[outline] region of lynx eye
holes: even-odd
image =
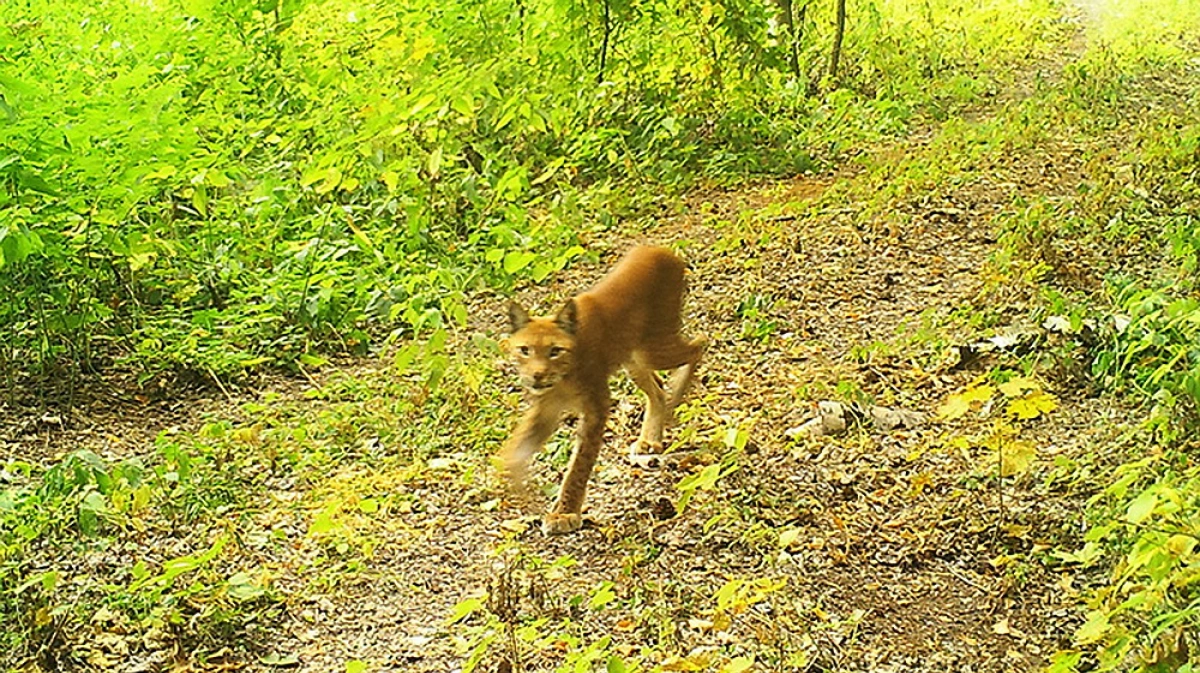
[[[521,356],[528,357],[530,353],[530,349],[529,346],[523,345],[518,347],[518,350]]]
[[[564,348],[556,346],[550,348],[549,352],[549,356],[551,359],[555,359],[565,352]]]

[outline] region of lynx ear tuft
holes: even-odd
[[[575,334],[577,326],[577,307],[574,299],[569,299],[563,307],[555,317],[555,322],[563,331],[572,336]]]
[[[508,315],[510,323],[510,333],[514,333],[520,330],[530,321],[530,317],[527,311],[517,302],[514,300],[509,302],[508,307]]]

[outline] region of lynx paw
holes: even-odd
[[[545,516],[543,520],[542,528],[544,535],[557,535],[570,533],[579,530],[582,526],[582,518],[580,514],[570,513],[550,513]]]
[[[664,446],[662,442],[658,442],[654,443],[639,439],[632,444],[630,448],[630,453],[631,457],[635,457],[645,455],[657,455],[663,453]]]

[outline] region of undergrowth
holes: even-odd
[[[830,0],[795,3],[790,29],[774,4],[760,1],[667,3],[443,2],[173,0],[136,4],[107,0],[96,3],[14,2],[0,8],[0,114],[0,291],[0,365],[10,389],[26,375],[128,368],[144,380],[181,371],[205,380],[234,378],[264,365],[311,366],[319,352],[366,353],[385,341],[464,323],[463,293],[543,279],[581,254],[580,243],[699,179],[734,180],[815,170],[926,118],[943,118],[984,99],[1012,66],[1051,48],[1063,31],[1051,0],[1023,3],[1019,12],[955,1],[869,0],[854,4],[839,73],[827,73]]]

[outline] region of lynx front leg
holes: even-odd
[[[608,409],[608,400],[606,398],[589,405],[584,411],[580,426],[578,442],[562,482],[558,499],[553,509],[543,520],[543,532],[548,535],[571,533],[582,527],[582,508],[586,493],[588,481],[602,447]]]
[[[502,472],[512,487],[519,489],[523,488],[528,472],[528,466],[533,456],[542,449],[545,443],[557,428],[563,408],[561,404],[557,404],[545,399],[538,399],[526,413],[519,425],[499,453],[498,460]]]

